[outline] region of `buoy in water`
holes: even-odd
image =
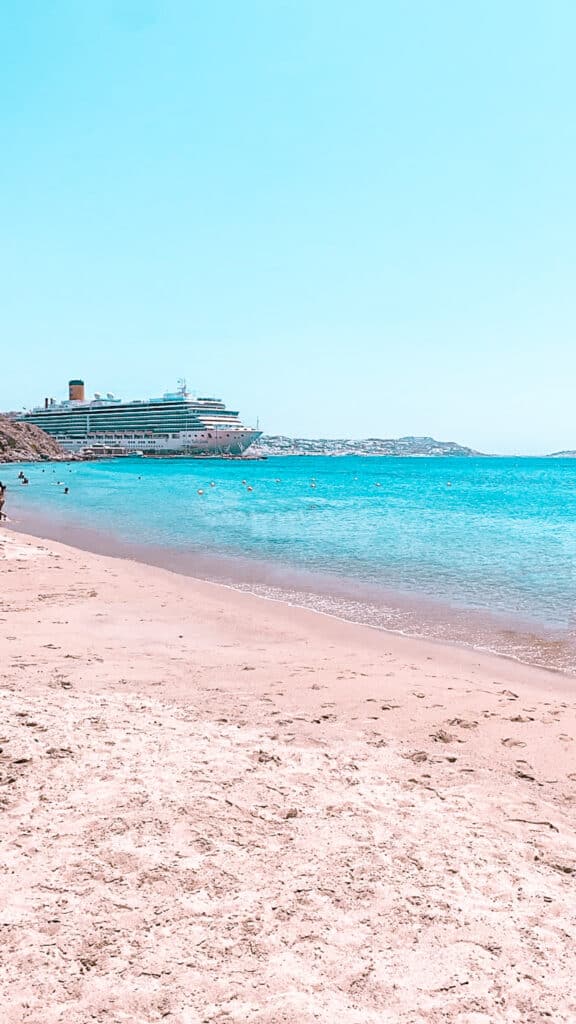
[[[210,485],[211,487],[215,487],[215,482],[213,481],[211,481]]]
[[[247,489],[248,492],[252,492],[253,491],[253,487],[252,486],[248,486]]]
[[[241,481],[242,485],[246,486],[247,481],[245,479]]]
[[[204,494],[204,490],[202,489],[198,489],[198,495],[202,495]]]

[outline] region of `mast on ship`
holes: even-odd
[[[187,383],[185,378],[179,378],[177,382],[177,393],[183,397],[187,399],[188,395]]]

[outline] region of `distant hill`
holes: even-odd
[[[552,453],[545,457],[552,458],[576,458],[576,450],[565,450]]]
[[[37,461],[44,460],[61,460],[69,457],[57,442],[37,426],[27,423],[16,422],[13,418],[0,414],[0,463]]]
[[[460,445],[452,441],[438,441],[431,437],[415,437],[411,436],[394,439],[369,438],[360,440],[344,439],[306,439],[275,435],[261,437],[257,443],[251,447],[250,454],[275,455],[324,455],[337,456],[348,455],[371,456],[475,456],[483,454],[468,447]]]

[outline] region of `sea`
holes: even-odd
[[[541,458],[471,458],[319,457],[271,457],[266,460],[139,459],[131,458],[81,463],[0,465],[0,478],[9,485],[6,510],[16,528],[100,552],[130,557],[377,628],[469,646],[570,673],[576,673],[576,460]],[[16,477],[22,468],[30,483],[23,487]]]

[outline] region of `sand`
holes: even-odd
[[[85,1024],[89,1022],[218,1022],[380,1024],[576,1021],[576,813],[576,680],[470,651],[402,638],[124,560],[103,557],[3,530],[0,534],[0,807],[2,838],[0,901],[0,998],[3,1024]]]

